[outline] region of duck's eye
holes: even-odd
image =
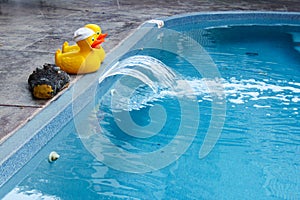
[[[95,41],[94,37],[93,39],[92,37],[92,41]]]
[[[95,34],[100,35],[100,32],[99,31]]]

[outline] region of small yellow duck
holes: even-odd
[[[107,35],[108,34],[102,34],[102,30],[101,30],[100,26],[99,26],[95,24],[88,24],[84,26],[87,28],[89,28],[94,31],[96,35],[94,36],[99,40],[103,40],[104,43],[104,40]],[[79,50],[79,48],[76,44],[74,45],[69,46],[69,44],[67,41],[63,43],[62,49],[62,53],[73,51]],[[100,55],[102,55],[101,61],[102,63],[105,57],[105,52],[103,48],[99,45],[97,48],[101,49],[104,52]]]
[[[94,31],[87,27],[83,27],[78,29],[74,34],[74,39],[77,44],[77,47],[72,47],[66,52],[62,52],[59,48],[56,52],[55,57],[55,64],[61,68],[61,69],[70,74],[80,74],[89,73],[97,71],[101,64],[105,56],[105,53],[103,49],[100,45],[104,40],[105,37],[97,37],[97,35]]]

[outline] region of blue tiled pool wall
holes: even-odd
[[[57,113],[53,113],[53,118],[48,124],[42,125],[40,130],[36,132],[32,138],[22,146],[15,153],[2,163],[0,167],[0,187],[4,184],[18,171],[38,152],[73,118],[74,114],[79,112],[89,103],[86,97],[94,94],[95,90],[95,83],[86,90],[86,91],[76,99],[72,99],[72,90],[70,89],[63,95],[69,97],[61,97],[47,107],[46,109],[51,110],[52,107],[62,103],[66,104],[61,112]],[[300,13],[285,13],[271,12],[263,13],[265,12],[229,13],[221,13],[197,13],[189,15],[182,15],[164,19],[165,23],[165,28],[169,28],[171,29],[183,24],[190,24],[201,23],[205,29],[205,27],[238,24],[260,24],[285,24],[300,25]],[[129,51],[128,46],[129,45],[119,46],[120,52],[125,52]],[[147,36],[140,40],[135,47],[147,40]],[[75,112],[72,104],[80,105],[81,106],[77,107]],[[134,41],[133,34],[128,40]],[[151,37],[153,33],[149,33],[148,37]],[[114,55],[113,53],[110,55],[111,59]],[[66,103],[66,99],[70,100],[70,102]],[[30,126],[31,121],[26,125]],[[141,28],[136,31],[139,32]],[[40,117],[38,114],[36,118]],[[150,26],[146,24],[144,26]]]
[[[247,22],[248,26],[250,24],[255,24],[257,25],[262,24],[266,25],[271,24],[269,25],[278,24],[283,24],[300,25],[300,17],[299,13],[283,12],[217,12],[213,13],[196,13],[188,15],[181,15],[164,19],[165,21],[165,28],[173,28],[176,30],[177,25],[199,24],[204,28],[212,26],[214,27],[228,25],[242,25]]]
[[[40,124],[42,127],[22,146],[11,156],[6,160],[3,163],[0,167],[0,187],[5,183],[18,171],[27,163],[31,160],[32,157],[36,155],[64,126],[73,118],[75,114],[79,113],[89,102],[87,97],[91,97],[94,93],[95,83],[91,86],[84,92],[84,94],[73,100],[72,97],[73,90],[69,90],[64,94],[66,97],[62,103],[58,101],[54,102],[44,110],[49,111],[58,103],[66,104],[62,110],[58,113],[53,113],[55,115],[48,124]],[[29,125],[22,127],[20,131],[30,131],[30,124],[26,124]],[[74,108],[74,104],[78,105]],[[36,116],[39,118],[44,116]]]
[[[14,173],[20,169],[45,145],[50,141],[63,126],[71,119],[72,115],[72,109],[70,105],[65,109],[56,117],[48,124],[39,131],[27,142],[14,154],[8,159],[0,166],[0,186],[4,184],[8,179],[12,177]]]

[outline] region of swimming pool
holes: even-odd
[[[6,199],[103,199],[107,198],[116,199],[126,198],[138,199],[296,199],[300,197],[299,145],[300,141],[299,115],[300,89],[300,54],[299,50],[300,34],[300,15],[296,13],[241,13],[199,13],[174,17],[165,19],[163,28],[157,28],[155,24],[145,23],[129,38],[107,58],[107,68],[102,68],[98,73],[87,75],[32,121],[1,146],[1,151],[7,154],[1,166],[1,187],[0,197]],[[53,150],[58,152],[61,156],[55,163],[47,162],[48,154]],[[21,146],[16,152],[10,153],[7,145]],[[27,138],[21,145],[17,143],[26,136]],[[39,128],[37,124],[46,124]]]

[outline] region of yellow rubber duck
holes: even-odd
[[[107,35],[108,34],[102,34],[102,30],[101,30],[100,26],[99,26],[95,24],[88,24],[84,26],[94,31],[95,33],[95,38],[97,38],[99,40],[103,40],[104,43],[104,40]],[[62,48],[62,53],[71,52],[71,51],[75,51],[79,50],[79,49],[78,45],[71,45],[71,47],[67,41],[63,43]],[[101,55],[101,61],[102,63],[106,55],[104,50],[100,44],[97,48],[103,51]]]
[[[104,41],[104,38],[101,39],[95,38],[95,32],[87,27],[83,27],[78,29],[74,34],[74,39],[77,44],[78,48],[77,50],[67,52],[63,53],[60,49],[57,50],[55,56],[55,64],[61,68],[61,69],[70,74],[82,74],[94,72],[98,70],[101,64],[102,59],[105,54],[103,48],[99,48],[100,44]]]
[[[98,39],[103,39],[108,35],[106,34],[102,34],[102,30],[101,29],[98,25],[94,24],[88,24],[84,26],[87,28],[89,28],[94,31]],[[66,43],[65,41],[62,47],[62,51],[63,53],[71,51],[78,50],[79,47],[77,45],[73,45],[69,46],[69,44],[66,40]]]

